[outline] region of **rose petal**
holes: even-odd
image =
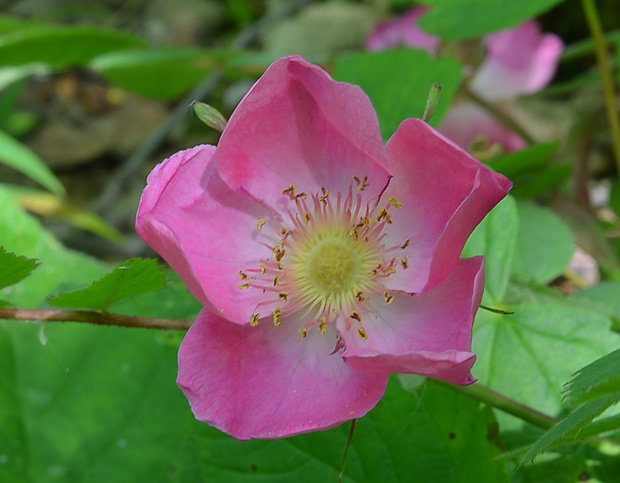
[[[407,46],[424,50],[435,55],[442,39],[427,33],[418,27],[418,20],[428,9],[425,7],[415,7],[406,14],[393,21],[382,23],[374,29],[368,38],[366,44],[366,48],[371,51],[377,51],[402,46]]]
[[[527,145],[524,141],[476,104],[469,102],[458,102],[453,105],[444,118],[441,125],[440,132],[456,144],[467,150],[476,137],[483,136],[487,139],[489,145],[498,144],[502,147],[503,152],[508,153],[522,149]]]
[[[548,84],[556,70],[559,57],[563,50],[563,44],[560,38],[553,34],[541,34],[537,22],[529,21],[514,29],[506,30],[485,36],[484,41],[488,50],[486,57],[471,82],[471,88],[480,96],[489,101],[515,98],[521,95],[537,92]]]
[[[199,301],[229,319],[242,324],[248,323],[258,301],[263,298],[261,291],[252,289],[242,290],[238,287],[241,282],[239,271],[257,267],[258,259],[271,257],[271,251],[259,243],[262,237],[266,237],[267,228],[261,232],[256,229],[258,220],[264,218],[275,224],[270,214],[249,197],[233,191],[220,179],[212,161],[215,150],[214,146],[200,146],[195,148],[177,153],[156,167],[148,178],[148,184],[143,193],[137,213],[136,228],[139,235],[164,258],[179,275]]]
[[[221,177],[235,190],[242,190],[281,213],[289,207],[288,198],[281,193],[292,183],[301,192],[309,194],[320,193],[322,186],[334,193],[347,193],[354,175],[359,177],[368,176],[370,185],[366,192],[368,198],[376,197],[385,188],[389,175],[376,115],[368,98],[358,86],[333,81],[326,72],[302,58],[296,56],[281,59],[273,63],[241,102],[231,117],[218,145],[216,158]]]
[[[476,311],[480,303],[484,287],[484,256],[466,259],[460,259],[452,273],[435,289],[420,295],[396,294],[394,301],[388,305],[378,301],[371,308],[373,312],[362,317],[362,324],[369,338],[363,340],[353,331],[340,330],[346,347],[342,355],[348,365],[358,370],[418,374],[436,378],[459,384],[468,384],[475,381],[469,372],[476,358],[471,349],[472,327]]]
[[[407,239],[411,241],[409,246],[395,255],[408,255],[409,268],[395,273],[386,278],[384,283],[387,288],[414,293],[419,293],[437,286],[452,270],[457,262],[465,242],[475,227],[494,206],[507,194],[512,185],[508,179],[490,170],[424,122],[416,119],[410,119],[403,122],[386,146],[394,175],[381,201],[387,201],[393,195],[404,205],[399,209],[391,209],[393,224],[387,225],[386,230],[389,235],[386,241],[386,246],[402,246]]]
[[[208,311],[203,310],[185,338],[180,348],[178,384],[189,399],[195,417],[239,439],[263,438],[268,439],[288,436],[335,426],[345,421],[365,415],[383,395],[388,379],[388,373],[355,371],[346,365],[337,353],[332,354],[336,343],[335,330],[331,329],[323,335],[317,330],[310,331],[305,339],[301,339],[294,320],[282,320],[282,327],[275,327],[270,320],[260,322],[257,327],[235,325]]]

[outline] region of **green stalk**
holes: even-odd
[[[489,113],[505,126],[511,130],[525,141],[529,145],[535,144],[536,142],[534,138],[516,121],[506,113],[491,103],[483,99],[468,88],[465,85],[462,89],[463,93],[472,101],[483,109]]]
[[[607,51],[600,21],[594,0],[582,0],[582,4],[584,11],[594,42],[596,56],[602,78],[605,101],[608,119],[610,126],[613,149],[618,175],[620,179],[620,121],[618,116],[618,112],[614,80],[610,68]]]
[[[558,419],[547,415],[496,392],[480,384],[475,384],[467,386],[461,386],[438,380],[432,379],[427,379],[433,383],[449,389],[484,403],[491,407],[501,410],[533,425],[543,429],[548,429],[555,425],[559,420]]]

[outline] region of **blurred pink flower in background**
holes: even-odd
[[[140,236],[165,258],[204,307],[180,345],[178,383],[190,401],[195,417],[239,439],[282,437],[327,428],[366,414],[382,398],[390,372],[415,373],[465,385],[474,381],[470,371],[476,357],[471,351],[472,325],[484,288],[484,257],[459,258],[467,237],[482,219],[508,191],[512,183],[484,166],[421,120],[406,119],[384,148],[375,112],[367,96],[357,86],[333,81],[325,71],[296,56],[274,62],[239,104],[223,132],[218,146],[199,146],[176,154],[153,169],[140,202],[135,226]]]
[[[482,63],[476,70],[468,84],[471,91],[485,101],[494,102],[511,100],[523,95],[532,94],[544,88],[551,80],[556,70],[559,57],[563,50],[563,44],[560,38],[553,34],[541,34],[538,24],[533,21],[528,21],[515,28],[486,35],[483,39],[483,43],[486,48],[486,54]],[[468,148],[476,137],[482,135],[489,140],[489,145],[497,143],[507,152],[518,150],[525,146],[524,141],[482,108],[470,101],[456,101],[442,122],[440,131],[460,146]],[[393,21],[381,24],[371,33],[367,40],[367,48],[372,51],[383,50],[399,46],[407,46],[425,50],[435,56],[439,50],[440,39],[424,32],[417,26],[417,21],[426,11],[427,7],[415,7],[402,17]]]

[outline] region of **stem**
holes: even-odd
[[[529,145],[535,144],[536,142],[534,138],[519,124],[511,117],[503,111],[493,104],[483,99],[466,86],[465,85],[462,89],[465,94],[469,99],[489,113],[508,128],[518,135],[520,137]]]
[[[79,322],[100,325],[169,330],[188,330],[193,321],[176,319],[156,318],[123,315],[113,313],[84,310],[28,309],[0,309],[0,319],[9,319],[23,321],[60,322]]]
[[[596,7],[594,0],[582,0],[582,4],[584,11],[594,42],[596,56],[602,78],[605,101],[608,119],[610,126],[614,156],[618,173],[620,179],[620,121],[618,117],[618,112],[614,81],[609,65],[608,56],[599,16]]]
[[[559,420],[520,403],[516,401],[479,384],[475,384],[468,386],[460,386],[434,379],[428,379],[435,384],[449,389],[482,402],[492,407],[503,411],[527,422],[543,429],[548,429],[555,425]]]

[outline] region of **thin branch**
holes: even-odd
[[[596,7],[594,0],[582,0],[582,5],[594,43],[597,60],[602,78],[606,109],[611,132],[611,136],[614,156],[619,178],[620,178],[620,120],[618,114],[618,107],[615,89],[615,84],[610,67],[608,57],[608,52],[606,47],[599,16]]]
[[[535,144],[536,140],[516,121],[506,113],[491,103],[483,99],[464,85],[462,88],[463,93],[472,101],[483,109],[489,113],[504,125],[515,133],[525,141],[529,145]]]
[[[8,319],[20,321],[55,322],[78,322],[99,325],[168,330],[188,330],[193,321],[177,319],[155,318],[133,316],[85,310],[34,309],[14,309],[0,308],[0,319]]]

